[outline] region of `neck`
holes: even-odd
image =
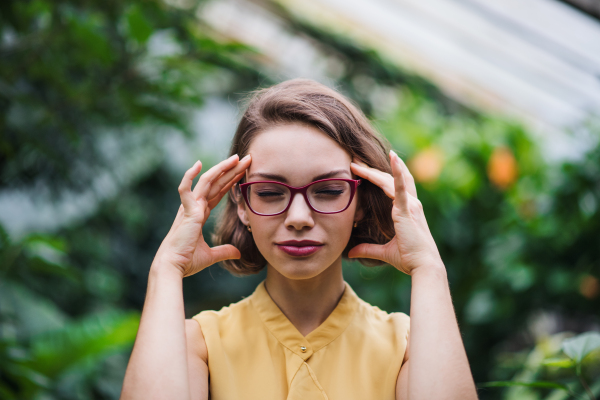
[[[341,257],[337,261],[320,274],[308,279],[289,279],[282,275],[271,265],[267,265],[267,274],[265,286],[270,296],[282,312],[304,337],[323,323],[336,307],[343,294],[345,287],[343,279]]]

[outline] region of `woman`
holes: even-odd
[[[199,161],[186,172],[179,188],[182,205],[150,268],[148,289],[137,337],[125,377],[121,399],[331,399],[477,399],[476,391],[454,313],[445,268],[429,230],[417,195],[413,178],[402,160],[390,149],[386,141],[376,133],[362,113],[341,94],[311,80],[295,79],[255,92],[240,122],[231,149],[232,156],[203,173],[192,191],[192,180],[202,171]],[[267,277],[248,298],[217,311],[206,311],[185,320],[181,280],[219,261],[234,274],[251,274],[267,268]],[[342,257],[355,258],[367,265],[388,264],[412,276],[411,318],[401,312],[389,314],[360,300],[342,278]],[[216,233],[216,247],[210,248],[203,239],[202,228],[210,213],[227,193],[228,199]]]

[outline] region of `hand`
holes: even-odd
[[[235,155],[214,166],[201,176],[192,192],[191,188],[193,180],[201,171],[202,165],[199,160],[186,172],[178,189],[182,203],[171,228],[160,246],[153,263],[159,268],[175,268],[185,277],[190,276],[217,262],[229,259],[239,259],[241,255],[238,249],[228,244],[210,248],[203,238],[202,229],[208,218],[211,210],[215,208],[221,199],[244,175],[251,162],[250,154],[241,160]]]
[[[405,164],[394,152],[390,151],[390,159],[393,176],[389,174],[368,166],[356,159],[351,164],[351,169],[353,173],[368,180],[381,188],[387,196],[393,199],[392,218],[396,234],[391,241],[384,245],[370,244],[364,243],[356,246],[350,250],[348,256],[352,258],[371,258],[383,261],[395,267],[406,274],[411,275],[419,268],[425,268],[443,265],[439,252],[427,224],[421,202],[418,200],[414,180]]]

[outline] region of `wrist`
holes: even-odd
[[[150,275],[159,278],[172,278],[183,279],[184,275],[182,269],[179,267],[163,261],[159,259],[155,259],[152,263],[150,269]]]
[[[436,262],[425,263],[411,270],[411,277],[426,275],[435,276],[445,278],[447,278],[447,271],[443,262],[440,260]]]

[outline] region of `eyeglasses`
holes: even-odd
[[[348,208],[362,180],[332,178],[318,180],[302,187],[294,187],[277,181],[261,181],[239,184],[242,196],[250,209],[254,214],[265,216],[272,216],[281,214],[288,210],[296,193],[301,193],[309,207],[314,211],[325,214],[332,214],[342,212]]]

